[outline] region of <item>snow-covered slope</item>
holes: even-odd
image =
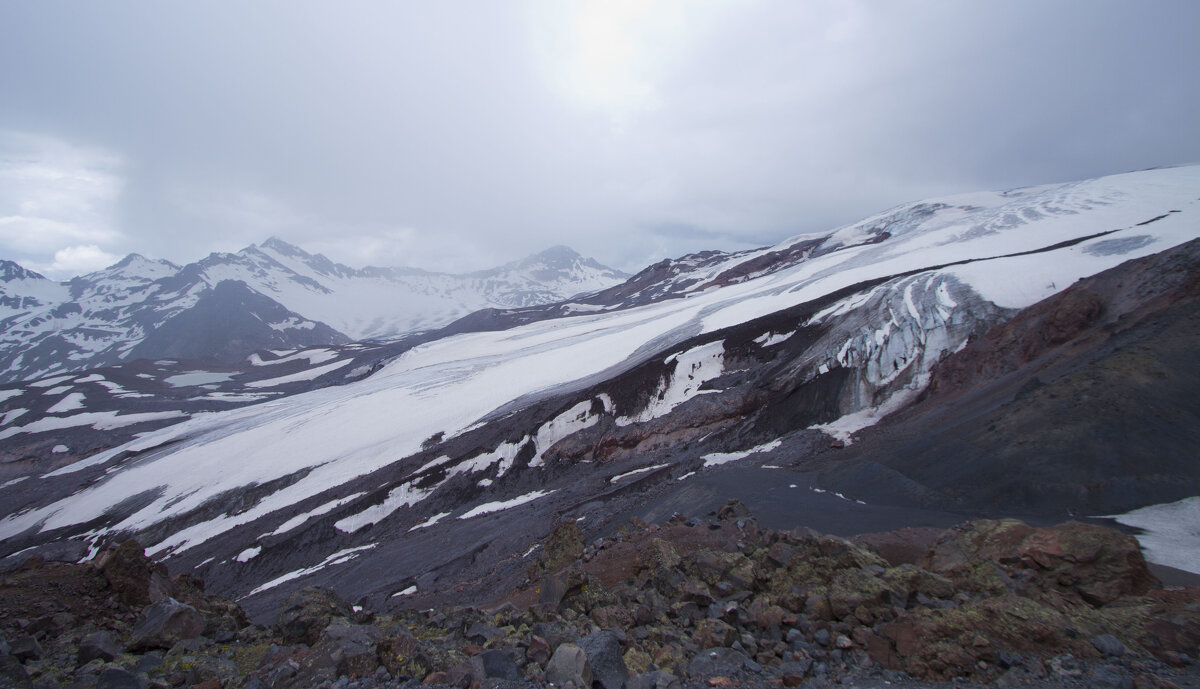
[[[368,547],[501,510],[583,498],[584,478],[646,468],[662,459],[762,449],[765,434],[784,435],[819,420],[843,434],[870,422],[871,413],[924,386],[932,366],[1010,309],[1023,307],[1065,288],[1077,279],[1200,236],[1200,166],[1133,173],[1064,185],[950,197],[903,206],[823,236],[803,236],[753,254],[709,257],[703,275],[667,299],[613,310],[598,310],[494,332],[466,333],[417,346],[362,381],[189,420],[36,480],[50,498],[0,521],[10,551],[49,537],[77,536],[95,544],[113,532],[140,533],[153,553],[195,563],[202,553],[216,565],[253,546],[280,546],[279,560],[255,559],[236,571],[240,594],[292,580],[287,568],[311,574],[337,550]],[[833,409],[791,394],[806,384],[838,392]],[[289,540],[306,521],[321,537]]]
[[[625,276],[561,246],[493,270],[461,275],[430,273],[412,269],[350,268],[273,238],[233,254],[214,254],[184,267],[131,255],[112,267],[59,284],[7,261],[0,265],[0,381],[11,381],[117,363],[132,356],[177,356],[186,347],[188,356],[209,356],[234,361],[261,347],[279,348],[337,343],[352,339],[389,337],[442,326],[477,309],[518,307],[557,301],[612,285]],[[256,330],[255,335],[230,339],[234,346],[201,353],[195,346],[205,333],[193,311],[197,306],[220,301],[243,333]],[[270,301],[245,297],[236,307],[226,295],[214,294],[221,282],[239,282]]]

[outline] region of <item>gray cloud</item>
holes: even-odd
[[[6,3],[0,14],[0,173],[12,172],[18,156],[73,171],[74,179],[108,179],[107,197],[85,184],[28,181],[0,192],[0,231],[0,254],[41,266],[54,265],[56,251],[77,262],[136,251],[186,262],[213,250],[233,250],[273,234],[347,262],[477,269],[561,242],[622,268],[634,269],[663,256],[710,248],[736,249],[849,222],[897,203],[938,194],[1066,180],[1200,159],[1200,92],[1194,84],[1200,49],[1189,32],[1200,24],[1200,6],[1188,0],[982,3],[913,2],[565,3],[531,0],[526,3],[347,3],[84,4]],[[58,197],[63,207],[22,214],[21,203]],[[11,143],[42,141],[35,152]]]

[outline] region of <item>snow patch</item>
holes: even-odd
[[[1119,523],[1144,530],[1136,537],[1145,552],[1146,560],[1200,575],[1200,495],[1175,502],[1148,506],[1124,514],[1107,516]]]
[[[30,387],[45,388],[51,387],[75,378],[74,374],[53,377],[29,383]]]
[[[337,529],[346,533],[353,533],[366,526],[376,524],[389,516],[398,509],[416,504],[433,492],[437,486],[425,488],[416,488],[410,483],[403,483],[390,491],[382,503],[370,506],[361,512],[344,518],[334,523]]]
[[[84,394],[76,392],[68,395],[46,410],[48,414],[60,414],[84,408]]]
[[[17,408],[6,411],[2,417],[0,417],[0,425],[7,425],[20,416],[28,412],[28,409],[22,408]]]
[[[264,583],[248,593],[244,599],[275,587],[281,584],[316,572],[326,567],[342,564],[358,557],[362,551],[374,548],[378,544],[368,544],[335,552],[316,565],[293,571]]]
[[[849,446],[853,441],[852,434],[873,425],[889,414],[901,409],[917,396],[924,385],[920,385],[917,389],[904,388],[891,395],[882,404],[845,415],[829,423],[810,426],[809,428],[822,431]]]
[[[413,526],[408,530],[409,532],[432,526],[451,514],[450,512],[443,512],[434,515],[426,520]]]
[[[705,391],[700,389],[703,384],[720,376],[723,372],[724,340],[717,340],[691,349],[668,358],[665,363],[675,362],[675,368],[668,381],[664,382],[645,409],[631,417],[620,417],[616,419],[617,425],[626,426],[635,423],[643,423],[666,414],[681,404],[697,395],[716,391]]]
[[[293,374],[270,379],[247,382],[244,387],[251,388],[273,387],[294,382],[311,380],[344,367],[352,363],[354,359],[346,359],[334,363],[309,369]]]
[[[721,465],[742,459],[751,455],[773,451],[781,445],[781,440],[777,439],[776,440],[742,451],[727,453],[714,453],[703,456],[704,468]]]
[[[626,478],[637,475],[649,472],[666,467],[669,464],[658,464],[655,465],[634,470],[613,476],[609,480],[609,484],[614,484]]]
[[[0,440],[22,433],[36,433],[88,425],[97,430],[108,430],[150,421],[187,417],[187,412],[173,410],[169,411],[122,414],[118,411],[86,412],[65,417],[44,417],[24,426],[12,427],[0,431]]]
[[[67,445],[59,444],[52,447],[52,453],[65,453],[70,451],[70,449]]]
[[[549,491],[536,491],[508,500],[485,503],[474,508],[463,514],[459,519],[469,519],[478,516],[508,509],[528,503],[546,496],[555,491],[551,490]]]
[[[232,379],[233,374],[203,371],[190,371],[171,376],[165,378],[164,382],[174,387],[194,386],[215,383],[219,383],[228,381]]]
[[[275,536],[292,530],[298,527],[310,519],[327,513],[365,494],[364,492],[359,492],[342,498],[328,502],[306,512],[297,515],[284,522],[272,532],[268,536]]]
[[[770,347],[781,343],[785,341],[795,334],[795,331],[785,333],[780,333],[768,332],[755,339],[754,342],[762,347]]]
[[[239,553],[234,559],[237,562],[244,563],[257,556],[261,552],[262,547],[257,545],[250,548],[248,548]]]

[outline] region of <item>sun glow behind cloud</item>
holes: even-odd
[[[534,3],[532,29],[542,71],[559,94],[579,106],[603,110],[612,120],[615,127],[620,128],[639,112],[653,110],[659,105],[658,84],[683,60],[699,38],[733,2],[726,0],[578,0],[574,2],[549,1]]]

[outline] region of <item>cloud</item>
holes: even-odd
[[[63,279],[100,270],[114,264],[120,260],[120,256],[106,252],[95,245],[77,245],[63,248],[55,251],[52,263],[45,265],[34,263],[28,264],[32,269],[52,279]]]
[[[346,4],[267,0],[257,3],[80,5],[65,15],[42,3],[0,3],[0,25],[13,28],[0,43],[0,64],[22,64],[22,69],[0,70],[0,129],[42,133],[15,156],[10,138],[0,140],[1,175],[20,167],[31,176],[0,181],[0,254],[35,256],[48,265],[59,248],[90,245],[188,262],[214,250],[234,250],[272,234],[352,264],[413,264],[433,268],[484,267],[562,243],[627,271],[692,250],[742,248],[854,221],[895,204],[941,194],[1069,180],[1200,159],[1200,90],[1189,88],[1200,53],[1191,28],[1200,24],[1200,3],[1188,0],[1141,3],[1095,0],[1084,13],[1071,3],[1017,0],[1002,3],[888,2],[873,0],[527,0],[519,5],[439,3]],[[63,174],[57,182],[37,174],[36,163]]]
[[[110,246],[122,240],[124,235],[115,228],[114,213],[123,186],[122,163],[119,157],[99,148],[80,146],[54,138],[11,131],[0,131],[0,250],[5,256],[20,259],[59,273],[75,265],[92,265],[101,256],[112,256],[99,248],[103,245]]]

